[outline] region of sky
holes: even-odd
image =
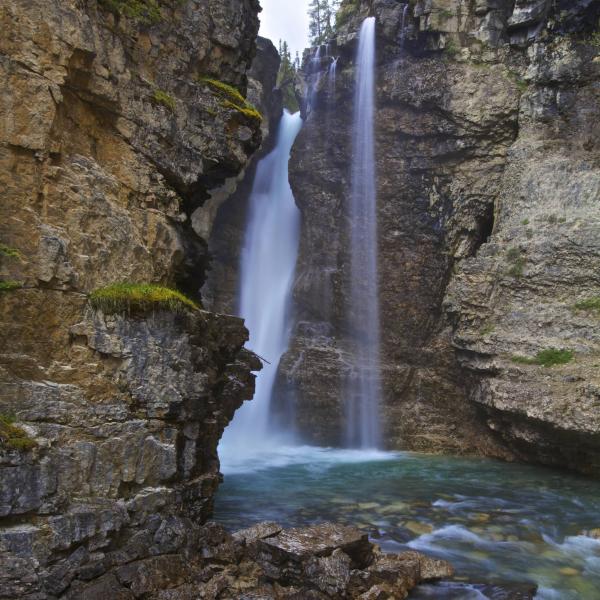
[[[298,50],[301,56],[304,48],[308,46],[308,18],[307,13],[309,0],[259,0],[263,9],[259,16],[261,22],[260,35],[272,40],[277,48],[279,39],[287,41],[292,53],[292,58]]]

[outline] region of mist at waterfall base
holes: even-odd
[[[271,420],[271,396],[280,359],[288,346],[290,331],[290,297],[298,250],[300,218],[288,180],[288,160],[293,143],[302,126],[301,115],[285,112],[280,121],[275,148],[257,166],[249,202],[249,210],[245,240],[241,260],[240,304],[239,315],[244,319],[251,336],[248,347],[264,359],[263,367],[257,378],[254,399],[246,403],[237,411],[234,419],[225,432],[219,448],[223,469],[252,454],[262,454],[274,445],[283,443],[282,436],[273,427]]]

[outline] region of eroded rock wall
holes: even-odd
[[[258,28],[258,1],[190,0],[160,3],[159,18],[108,11],[107,6],[127,5],[89,0],[0,2],[0,67],[2,82],[0,110],[1,282],[16,281],[21,288],[0,292],[1,347],[0,352],[0,418],[25,432],[32,448],[0,445],[0,598],[137,597],[178,575],[186,551],[196,552],[195,530],[208,517],[220,475],[216,448],[222,431],[242,402],[252,397],[257,360],[243,349],[248,334],[240,320],[207,312],[104,315],[91,309],[86,296],[95,289],[119,281],[154,283],[180,287],[198,299],[208,260],[206,239],[194,232],[191,216],[226,180],[237,176],[261,142],[261,122],[227,103],[205,79],[216,79],[245,91]],[[141,576],[148,589],[133,589]]]
[[[388,448],[480,453],[508,458],[516,456],[598,472],[592,457],[599,433],[593,408],[597,385],[598,315],[574,311],[576,301],[599,295],[596,273],[600,208],[598,83],[597,3],[431,1],[402,3],[392,0],[346,3],[346,19],[329,54],[339,56],[335,90],[326,75],[332,58],[323,58],[314,107],[294,147],[289,171],[295,196],[303,216],[300,255],[294,293],[298,320],[291,347],[282,364],[281,390],[295,390],[299,428],[304,435],[320,443],[340,443],[344,429],[344,391],[353,381],[353,333],[346,324],[347,305],[350,264],[347,213],[357,31],[364,16],[377,16],[377,91],[376,146],[378,178],[379,265],[384,396],[383,421]],[[533,355],[548,347],[573,349],[576,359],[563,366],[518,365],[511,360],[513,354]]]

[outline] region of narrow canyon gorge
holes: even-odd
[[[281,81],[281,51],[259,34],[260,0],[0,0],[0,66],[3,82],[0,107],[0,322],[0,599],[181,599],[470,598],[592,600],[600,580],[600,197],[600,1],[590,0],[341,0],[331,35],[306,49],[292,77]],[[515,521],[515,506],[477,503],[479,486],[497,496],[514,486],[514,504],[532,503]],[[504,562],[482,566],[480,541],[489,521]],[[454,533],[471,546],[462,553],[440,552],[439,539]],[[519,575],[520,561],[530,554],[557,561]],[[471,530],[457,530],[465,501]],[[566,530],[552,530],[562,505]],[[464,490],[445,485],[468,474]],[[434,490],[432,471],[447,479]],[[260,459],[252,451],[269,440]]]

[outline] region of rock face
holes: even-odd
[[[318,443],[340,443],[344,429],[343,390],[353,383],[353,334],[346,321],[349,293],[349,236],[347,219],[356,38],[361,19],[370,14],[377,17],[377,96],[376,139],[379,215],[379,291],[381,312],[385,445],[392,448],[479,453],[507,458],[518,457],[600,474],[597,454],[600,425],[597,421],[599,328],[597,311],[574,309],[578,302],[600,297],[597,265],[600,248],[600,161],[597,26],[600,8],[593,2],[508,1],[464,3],[452,0],[402,3],[391,0],[345,3],[346,19],[330,52],[339,57],[335,90],[326,74],[331,58],[322,59],[322,74],[316,87],[316,103],[293,150],[289,176],[303,217],[299,263],[294,291],[297,319],[292,345],[281,365],[280,393],[296,393],[297,421],[302,434]],[[537,353],[554,348],[573,352],[573,361],[552,367],[514,362],[517,354],[536,360]]]
[[[261,124],[255,116],[228,104],[215,79],[244,91],[258,28],[258,1],[190,0],[160,4],[159,15],[133,11],[138,3],[85,0],[53,2],[30,1],[1,3],[0,71],[4,82],[0,107],[0,259],[2,342],[0,350],[0,422],[19,435],[12,441],[0,435],[0,598],[128,598],[141,596],[167,582],[174,584],[186,571],[184,552],[209,514],[220,477],[216,448],[222,431],[242,402],[252,397],[257,360],[243,348],[248,333],[239,319],[203,312],[105,315],[89,306],[86,295],[99,287],[122,281],[178,286],[195,297],[206,276],[207,242],[193,231],[191,215],[229,179],[237,176],[261,142]],[[118,582],[127,588],[113,594]]]

